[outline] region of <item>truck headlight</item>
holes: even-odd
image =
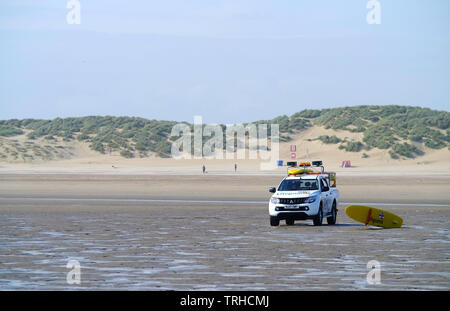
[[[275,204],[279,204],[280,201],[278,197],[272,197],[270,200],[271,203]]]
[[[314,196],[307,198],[305,201],[305,203],[312,203],[316,201],[318,197],[319,196]]]

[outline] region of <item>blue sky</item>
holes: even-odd
[[[420,106],[449,111],[450,105],[450,2],[445,0],[422,1],[418,0],[381,0],[381,25],[370,25],[366,23],[367,0],[265,1],[229,0],[153,1],[81,0],[81,25],[69,25],[66,21],[68,0],[1,0],[0,8],[0,119],[45,118],[94,115],[122,115],[192,122],[194,115],[201,115],[206,123],[237,123],[271,118],[283,114],[289,115],[301,110],[366,104],[381,105],[394,104]]]

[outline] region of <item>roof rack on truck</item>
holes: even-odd
[[[325,175],[328,180],[328,184],[332,187],[336,187],[336,172],[325,172],[324,165],[323,167],[323,163],[320,159],[319,161],[305,162],[290,161],[286,162],[287,170],[287,176],[312,175]],[[320,172],[315,170],[314,168],[321,168]]]

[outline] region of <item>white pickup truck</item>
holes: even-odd
[[[336,179],[334,173],[325,173],[322,166],[322,172],[314,172],[304,169],[304,173],[294,174],[290,174],[282,180],[277,189],[273,186],[269,191],[273,193],[269,203],[270,225],[275,226],[279,225],[280,220],[285,220],[287,225],[293,225],[296,220],[312,219],[315,226],[319,226],[323,223],[323,218],[327,217],[327,223],[331,225],[336,223],[337,213],[337,208],[339,197],[339,192],[336,186]]]

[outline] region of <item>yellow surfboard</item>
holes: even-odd
[[[302,168],[298,169],[289,169],[288,172],[289,175],[296,175],[310,172],[314,172],[313,171],[312,169],[305,169]]]
[[[366,225],[370,225],[375,226],[386,228],[399,228],[402,226],[403,220],[402,218],[390,212],[376,208],[360,205],[351,205],[346,207],[345,212],[347,216],[353,219]]]

